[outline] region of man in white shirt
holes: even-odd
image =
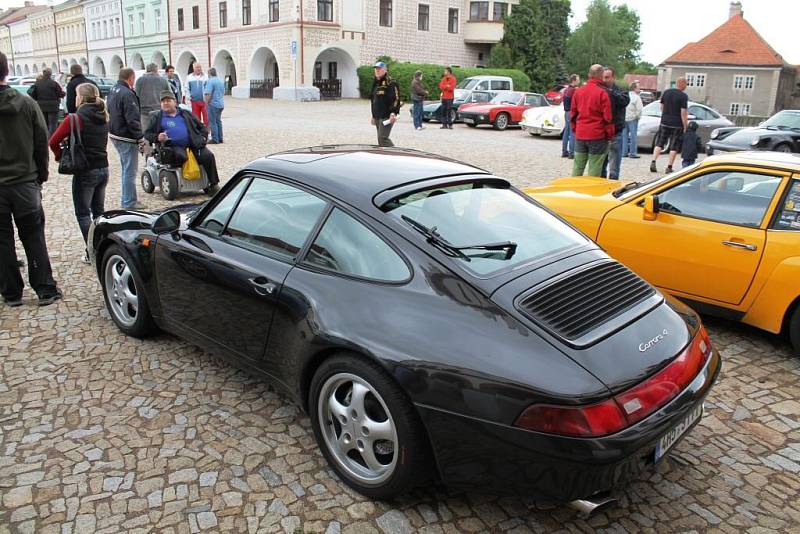
[[[205,73],[203,73],[201,65],[196,61],[193,66],[193,72],[187,76],[184,91],[184,95],[189,97],[191,104],[192,114],[202,121],[203,125],[208,127],[208,113],[206,103],[204,97],[204,93],[205,85],[208,79]]]
[[[625,124],[622,136],[622,147],[621,151],[623,157],[639,158],[637,145],[638,129],[638,123],[642,114],[643,104],[640,95],[639,81],[633,81],[629,87],[629,92],[630,102],[626,108],[625,119]]]

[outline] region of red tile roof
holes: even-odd
[[[25,18],[26,16],[49,8],[46,6],[25,6],[20,8],[13,8],[4,16],[0,17],[0,24],[10,24]]]
[[[640,89],[654,91],[658,90],[657,75],[631,74],[626,74],[624,77],[625,82],[629,84],[638,80]]]
[[[664,64],[703,64],[755,66],[784,66],[784,60],[758,33],[740,14],[731,17],[723,24],[699,41],[689,43],[665,60]]]

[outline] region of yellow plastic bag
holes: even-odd
[[[192,150],[187,149],[187,161],[183,164],[182,169],[182,175],[184,179],[189,180],[195,180],[200,179],[201,175],[201,171],[196,158]]]

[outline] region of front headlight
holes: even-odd
[[[756,138],[752,140],[750,144],[752,146],[757,146],[759,144],[760,140],[759,138]]]
[[[715,139],[717,138],[719,134],[719,130],[717,129],[716,129],[712,131],[710,135],[710,139]]]

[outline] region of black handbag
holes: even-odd
[[[80,130],[77,123],[77,118],[72,114],[66,116],[70,126],[70,133],[69,140],[64,140],[61,144],[62,152],[58,168],[59,174],[72,175],[88,170],[89,165],[84,152],[81,137]]]

